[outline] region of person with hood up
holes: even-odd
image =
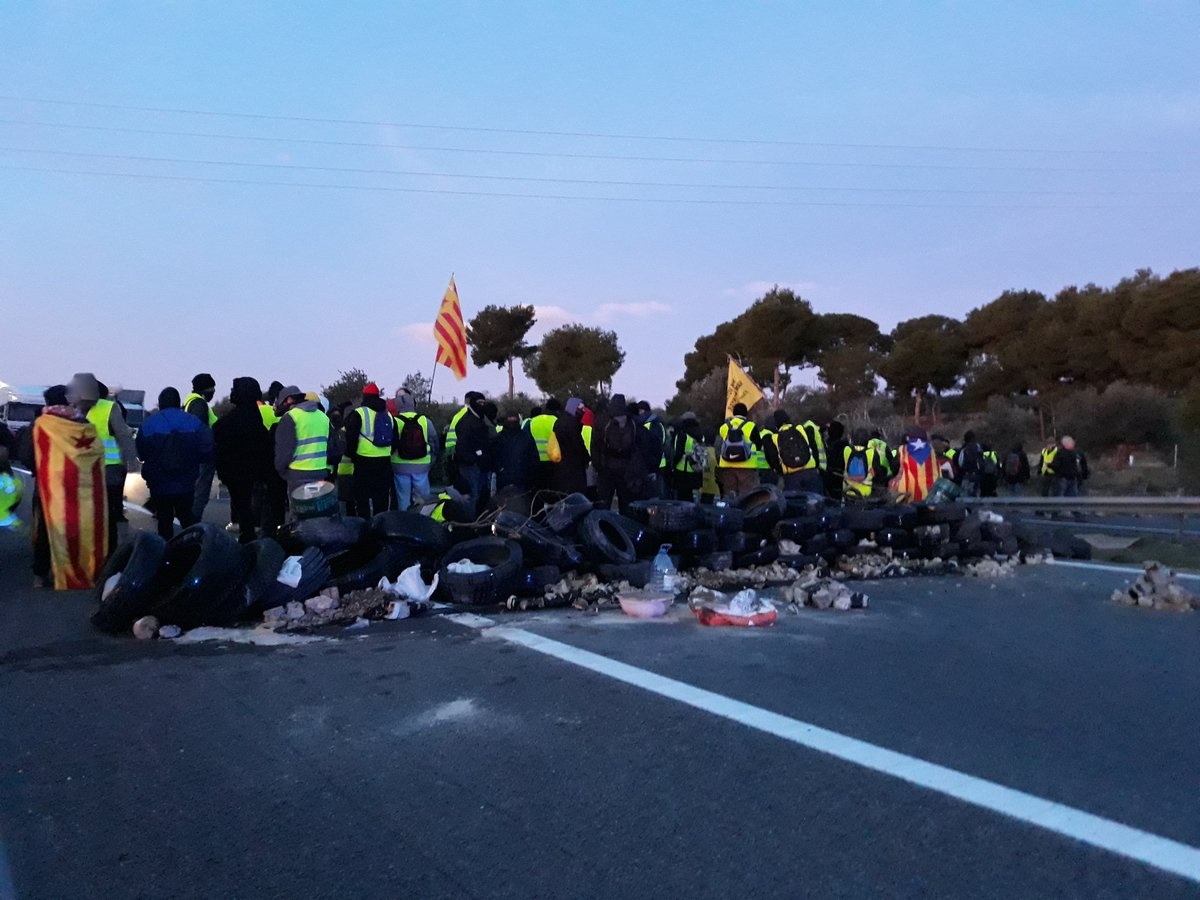
[[[33,588],[40,589],[51,585],[51,551],[45,516],[37,483],[37,456],[34,443],[34,429],[32,425],[21,430],[15,438],[13,458],[33,475],[33,486],[31,508]],[[47,388],[43,393],[44,405],[38,416],[46,415],[49,408],[68,406],[66,386],[59,384]]]
[[[636,412],[631,416],[624,394],[614,394],[609,400],[607,411],[599,418],[593,434],[593,459],[597,474],[597,490],[600,509],[611,509],[614,497],[622,514],[631,502],[641,498],[642,482],[646,468],[641,457],[644,429],[636,422]]]
[[[779,469],[782,475],[784,491],[801,491],[820,494],[823,489],[819,455],[810,432],[805,426],[794,424],[786,410],[778,409],[773,412],[773,421],[776,429],[774,438]]]
[[[524,426],[521,416],[515,411],[504,416],[494,447],[494,463],[497,491],[510,486],[524,492],[532,489],[537,476],[539,457],[535,440]]]
[[[125,480],[130,469],[136,462],[137,454],[133,434],[126,423],[119,406],[102,392],[99,383],[92,373],[79,373],[74,376],[68,386],[68,398],[81,415],[94,426],[104,448],[104,472],[108,513],[107,519],[109,556],[116,550],[118,523],[124,521],[123,506]]]
[[[303,485],[328,479],[332,465],[337,459],[336,445],[331,439],[331,423],[317,400],[307,400],[304,392],[293,385],[282,389],[277,401],[276,411],[280,418],[275,428],[274,457],[275,470],[286,483],[286,495],[290,498],[292,492]]]
[[[215,396],[216,384],[211,374],[199,373],[192,378],[192,390],[182,402],[183,411],[193,416],[207,428],[211,428],[218,418],[210,406]],[[201,465],[194,489],[194,500],[192,513],[193,521],[202,521],[204,511],[210,498],[215,472],[215,466],[209,461]]]
[[[217,476],[229,491],[231,519],[238,527],[240,543],[249,543],[256,539],[257,517],[253,501],[256,485],[261,485],[264,491],[273,475],[274,442],[261,412],[261,387],[255,378],[240,377],[233,379],[230,398],[234,408],[211,427],[215,449],[215,468]]]
[[[587,489],[587,473],[590,457],[584,440],[581,420],[584,404],[581,398],[573,397],[566,402],[563,413],[557,416],[553,429],[561,455],[560,461],[551,465],[549,486],[551,490],[563,493],[585,493]]]
[[[194,490],[201,465],[213,463],[213,431],[193,416],[183,411],[179,392],[173,387],[168,387],[159,392],[158,411],[147,417],[136,439],[137,452],[143,463],[142,473],[150,492],[159,535],[168,541],[174,534],[174,520],[178,519],[181,527],[186,528],[198,521],[194,516]],[[261,428],[257,410],[253,409],[253,413]]]
[[[470,391],[466,393],[464,411],[455,425],[456,441],[454,452],[455,486],[465,497],[465,503],[471,508],[473,516],[478,514],[480,504],[487,492],[488,476],[492,463],[491,455],[493,439],[495,435],[494,425],[486,417],[486,399],[480,392]]]
[[[844,424],[835,420],[829,423],[825,431],[824,441],[826,449],[827,467],[823,474],[826,496],[840,501],[843,497],[843,481],[846,449],[850,447]]]
[[[359,517],[369,518],[388,509],[393,487],[391,460],[395,438],[395,424],[375,383],[369,382],[363,386],[361,405],[345,417],[345,452],[354,463],[354,493],[356,513]]]
[[[701,490],[706,455],[700,441],[701,431],[698,419],[694,412],[688,411],[672,424],[671,433],[673,437],[668,454],[669,493],[675,500],[696,500]]]
[[[394,400],[396,429],[391,458],[391,467],[398,509],[407,510],[413,504],[431,496],[429,472],[440,451],[438,431],[428,417],[416,411],[415,397],[408,389],[402,388],[396,391]]]
[[[666,424],[656,415],[648,401],[642,400],[636,404],[639,424],[650,433],[654,442],[647,442],[647,463],[650,471],[647,478],[646,489],[648,498],[660,498],[666,495],[666,480],[669,473],[669,457],[671,452],[670,437]],[[657,454],[653,451],[657,446]]]

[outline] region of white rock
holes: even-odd
[[[161,626],[158,630],[158,637],[162,639],[173,639],[177,638],[182,634],[182,630],[179,626],[169,624]]]
[[[278,606],[266,610],[263,615],[264,622],[273,625],[279,624],[287,620],[287,612],[284,606]]]
[[[304,608],[310,613],[317,615],[326,615],[338,607],[338,600],[332,597],[323,594],[310,598],[304,602]]]
[[[292,601],[287,604],[285,611],[285,616],[287,620],[294,620],[303,618],[306,613],[305,605],[298,601]]]
[[[139,639],[153,639],[157,634],[159,627],[159,621],[153,616],[144,616],[135,621],[132,627],[132,631],[135,637]]]

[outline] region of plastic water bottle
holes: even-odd
[[[668,554],[672,545],[663,544],[653,562],[653,575],[650,586],[656,591],[674,595],[675,591],[677,571]]]

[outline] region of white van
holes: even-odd
[[[30,426],[44,405],[43,393],[47,386],[13,385],[0,381],[0,421],[6,424],[12,432]]]

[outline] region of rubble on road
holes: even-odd
[[[1191,593],[1179,583],[1177,573],[1156,561],[1145,561],[1143,565],[1143,571],[1127,588],[1114,590],[1111,600],[1122,605],[1183,612],[1200,609],[1200,596]]]

